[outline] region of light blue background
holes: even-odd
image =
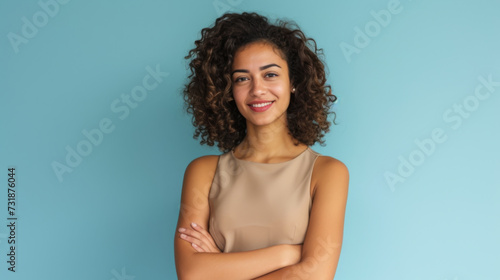
[[[0,279],[127,279],[176,279],[173,252],[173,239],[177,221],[183,172],[190,160],[205,154],[221,154],[217,149],[201,146],[192,137],[193,130],[180,94],[188,72],[183,58],[199,37],[201,29],[210,25],[224,11],[256,11],[271,17],[292,19],[324,49],[330,82],[339,100],[334,106],[338,123],[326,137],[327,146],[313,146],[316,151],[342,160],[349,168],[351,177],[342,251],[335,279],[408,280],[433,280],[500,279],[500,190],[500,141],[499,122],[500,86],[494,86],[489,96],[475,104],[472,97],[481,77],[500,83],[500,38],[498,34],[500,1],[420,1],[402,0],[385,27],[375,22],[371,11],[387,10],[393,1],[270,1],[258,0],[176,1],[71,1],[64,5],[30,38],[16,47],[8,39],[11,32],[23,37],[23,16],[33,23],[33,16],[43,10],[38,1],[0,1],[0,179]],[[66,146],[76,149],[77,144],[86,139],[81,130],[96,129],[103,118],[109,118],[115,128],[69,173],[64,173],[60,182],[52,167],[54,161],[65,164]],[[17,168],[17,273],[7,272],[7,169],[10,165]],[[110,107],[113,102],[139,85],[148,73],[146,68],[158,66],[168,76],[122,120]],[[389,172],[399,176],[400,156],[406,159],[419,153],[415,140],[430,138],[433,129],[441,129],[446,136],[411,174],[391,187],[384,176]],[[355,46],[356,27],[364,31],[366,26],[374,37],[355,53],[346,56],[341,47],[343,43]],[[452,107],[465,102],[473,109],[459,127],[453,128],[459,115]],[[455,118],[453,122],[442,117],[448,113]]]

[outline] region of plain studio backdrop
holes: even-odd
[[[498,34],[500,1],[413,1],[409,0],[307,1],[222,0],[194,1],[122,1],[31,0],[0,2],[0,186],[0,279],[136,279],[175,279],[173,240],[179,211],[183,172],[190,161],[204,154],[221,154],[216,148],[201,146],[192,136],[191,116],[184,112],[181,91],[188,73],[184,57],[200,36],[200,30],[210,25],[226,11],[254,11],[270,17],[292,19],[323,48],[329,72],[328,80],[339,100],[332,108],[337,114],[337,123],[326,136],[326,146],[313,145],[315,151],[341,159],[349,168],[351,177],[342,251],[335,280],[443,280],[500,279],[500,203],[500,132],[498,127],[500,98],[500,38]],[[9,168],[15,168],[15,187],[9,187]],[[13,201],[16,205],[9,212],[8,203]]]

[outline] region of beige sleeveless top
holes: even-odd
[[[209,218],[209,232],[222,252],[237,252],[258,249],[280,244],[299,244],[303,243],[307,229],[312,202],[310,192],[311,177],[314,163],[319,154],[308,147],[305,151],[291,160],[279,163],[257,163],[239,159],[235,157],[232,151],[220,155],[217,167],[209,194],[210,213]]]

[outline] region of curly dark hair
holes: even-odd
[[[201,135],[200,143],[213,146],[216,141],[220,151],[226,152],[230,151],[242,141],[246,134],[246,120],[239,112],[232,96],[232,86],[231,73],[234,56],[238,49],[250,43],[262,41],[271,45],[279,50],[288,64],[290,80],[296,89],[295,93],[291,95],[290,104],[287,110],[287,119],[289,132],[295,139],[304,144],[310,146],[317,142],[324,146],[323,136],[329,131],[330,123],[328,117],[332,103],[336,100],[336,96],[331,93],[331,87],[326,84],[325,66],[320,58],[324,55],[322,49],[318,49],[315,40],[311,38],[307,38],[294,22],[280,20],[274,25],[269,23],[267,18],[255,13],[226,13],[217,19],[213,27],[201,29],[201,39],[195,41],[196,47],[189,52],[185,59],[191,59],[189,65],[191,72],[188,83],[184,86],[183,95],[187,112],[193,114],[192,123],[196,128],[193,138],[197,139]]]

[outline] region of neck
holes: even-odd
[[[294,157],[308,146],[301,143],[297,146],[293,144],[299,142],[291,136],[285,118],[283,121],[277,122],[264,126],[256,126],[252,125],[247,122],[247,134],[243,140],[235,149],[235,153],[238,158],[262,162],[266,162]]]

